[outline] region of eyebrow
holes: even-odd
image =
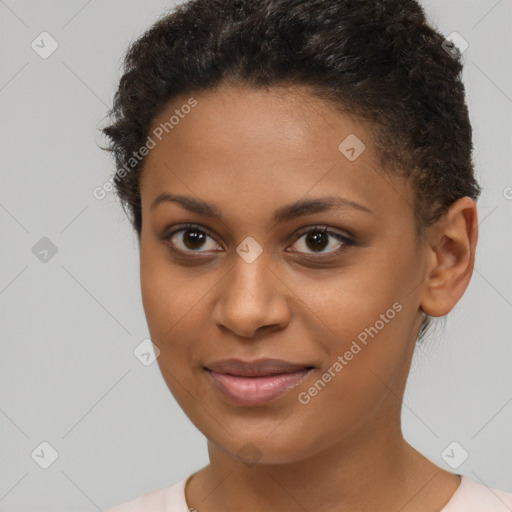
[[[305,215],[324,212],[335,209],[347,208],[359,210],[373,215],[373,212],[365,206],[345,198],[337,196],[328,196],[309,200],[303,199],[291,204],[281,207],[274,211],[273,218],[274,222],[285,222]],[[154,210],[159,204],[166,202],[172,202],[180,205],[187,210],[196,213],[221,220],[224,220],[221,210],[214,204],[188,196],[179,195],[175,195],[168,193],[161,193],[151,204],[150,210]]]

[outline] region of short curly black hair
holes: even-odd
[[[371,129],[381,169],[410,178],[415,193],[414,204],[418,233],[438,220],[457,199],[468,195],[476,201],[481,190],[475,178],[472,159],[472,133],[461,75],[463,67],[460,53],[447,50],[445,37],[428,24],[422,6],[413,0],[188,0],[164,15],[130,45],[124,58],[124,70],[109,114],[109,125],[101,130],[110,140],[107,150],[113,152],[117,170],[112,180],[117,194],[140,240],[142,217],[139,181],[144,159],[134,161],[133,154],[145,145],[152,122],[175,97],[218,88],[225,84],[238,84],[255,88],[277,86],[301,86],[339,110],[362,119]],[[420,331],[420,337],[430,322],[427,316]]]

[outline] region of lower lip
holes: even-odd
[[[314,369],[306,369],[296,372],[268,376],[252,377],[246,377],[223,374],[207,370],[214,384],[227,399],[234,405],[249,406],[254,406],[264,404],[274,400],[280,397],[299,384]]]

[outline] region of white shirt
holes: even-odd
[[[440,512],[510,512],[512,508],[512,493],[487,487],[462,475],[460,484],[449,501]],[[104,512],[190,512],[196,509],[187,506],[185,495],[185,484],[192,474],[176,483],[160,489],[147,492],[135,498],[108,509]]]

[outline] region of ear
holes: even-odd
[[[443,217],[430,230],[428,237],[427,272],[424,279],[420,305],[422,310],[427,314],[434,317],[446,315],[455,305],[462,296],[468,285],[473,271],[478,233],[477,211],[475,201],[466,196],[453,203]]]

